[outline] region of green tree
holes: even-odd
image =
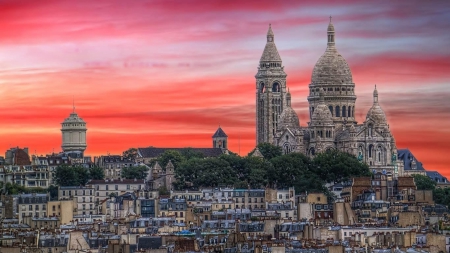
[[[298,185],[298,182],[307,175],[312,176],[312,173],[307,174],[309,171],[311,162],[310,158],[300,153],[290,153],[290,154],[279,156],[274,158],[270,161],[274,166],[268,171],[267,176],[268,183],[279,188],[286,188]]]
[[[237,177],[231,168],[228,162],[222,159],[212,157],[203,159],[195,158],[191,159],[180,164],[179,168],[175,170],[175,175],[178,182],[173,186],[177,189],[183,189],[187,187],[185,186],[192,185],[196,187],[215,187],[221,185],[233,185],[236,181]]]
[[[353,177],[368,176],[372,176],[368,165],[364,163],[359,162],[356,157],[348,153],[336,150],[331,150],[326,152],[317,154],[313,159],[312,164],[311,171],[315,173],[320,179],[326,182],[339,182],[347,180]]]
[[[282,148],[269,143],[261,143],[257,145],[257,147],[265,159],[270,160],[273,158],[283,155]]]
[[[248,175],[246,179],[246,180],[251,188],[261,188],[265,187],[268,183],[269,182],[268,177],[268,172],[272,171],[273,169],[273,164],[270,162],[264,159],[262,159],[258,157],[247,157],[243,160],[245,161],[245,167],[247,172],[248,170]]]
[[[121,173],[121,177],[127,179],[145,179],[147,175],[147,173],[149,169],[147,166],[141,165],[141,166],[123,167]]]
[[[51,200],[57,200],[58,198],[58,186],[52,185],[50,185],[47,189],[48,193],[49,192]]]
[[[170,193],[165,186],[161,186],[158,188],[159,196],[165,196],[170,195]]]
[[[81,185],[83,186],[88,182],[89,178],[89,170],[81,166],[75,165],[76,166],[65,165],[61,165],[56,168],[55,175],[55,179],[56,183],[60,186],[77,186]]]
[[[95,166],[89,169],[89,173],[90,179],[99,180],[103,180],[105,176],[104,174],[104,170],[101,168],[97,166]]]
[[[414,174],[411,176],[413,176],[416,186],[418,190],[434,190],[436,185],[436,182],[430,178],[430,177],[418,174]]]
[[[130,148],[128,149],[124,151],[123,150],[122,156],[125,158],[131,159],[135,159],[137,155],[137,149],[135,148]]]
[[[186,159],[184,156],[182,156],[180,152],[173,150],[167,150],[159,156],[156,160],[164,170],[169,161],[170,160],[174,166],[175,170],[176,170],[179,165],[183,162],[187,160]]]
[[[14,195],[24,193],[46,193],[47,190],[43,188],[39,187],[35,187],[29,188],[31,187],[25,187],[18,184],[8,182],[8,183],[5,184],[5,193],[9,195]]]
[[[194,158],[203,158],[205,157],[203,153],[196,151],[192,148],[185,148],[180,151],[180,154],[185,158],[183,159],[188,160]]]

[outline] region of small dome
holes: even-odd
[[[300,128],[300,125],[298,116],[294,110],[289,106],[287,106],[283,111],[281,114],[280,119],[279,127],[284,130],[287,128],[292,129],[296,129]]]
[[[327,106],[324,101],[324,90],[321,88],[319,92],[320,97],[318,106],[315,108],[312,117],[312,122],[331,123],[333,122],[332,117],[332,115],[329,108]]]
[[[374,104],[370,109],[367,114],[366,119],[370,119],[374,121],[377,124],[382,125],[387,124],[387,122],[386,117],[384,112],[379,105],[380,104]]]
[[[387,121],[386,116],[384,112],[380,106],[378,102],[378,92],[375,85],[375,88],[373,94],[373,104],[371,108],[369,110],[366,117],[366,120],[370,119],[374,121],[376,125],[387,125]]]
[[[319,104],[314,110],[314,112],[312,116],[312,121],[315,122],[319,122],[328,123],[333,122],[332,117],[332,115],[329,108],[324,104]]]

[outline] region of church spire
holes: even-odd
[[[378,92],[376,88],[376,84],[375,87],[375,88],[373,92],[373,100],[374,104],[378,104]]]
[[[269,28],[267,34],[267,42],[274,42],[274,34],[271,27],[271,24],[269,24]]]
[[[329,25],[327,29],[327,34],[328,40],[327,47],[330,48],[334,47],[335,45],[335,31],[334,26],[331,21],[332,17],[330,15],[330,20]]]
[[[281,66],[281,61],[282,61],[275,44],[274,41],[274,34],[272,30],[271,26],[269,23],[269,28],[267,34],[267,40],[265,48],[261,57],[260,62],[262,64],[268,63],[274,66]]]

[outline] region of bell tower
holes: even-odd
[[[256,79],[256,144],[263,143],[274,143],[274,136],[279,123],[279,117],[286,106],[286,74],[282,65],[282,61],[274,42],[274,34],[270,24],[267,34],[267,41],[258,67],[258,71],[255,77]]]

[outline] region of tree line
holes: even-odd
[[[247,157],[242,157],[235,154],[223,155],[216,157],[206,157],[202,154],[190,149],[179,152],[170,150],[165,152],[149,166],[153,166],[157,161],[164,169],[170,159],[175,168],[176,181],[173,185],[176,190],[196,189],[204,187],[231,186],[237,188],[262,188],[267,186],[279,188],[295,187],[297,192],[328,192],[324,186],[326,182],[344,181],[353,177],[366,176],[372,176],[368,165],[359,161],[356,157],[350,154],[336,150],[318,154],[312,158],[300,153],[283,154],[282,148],[266,143],[257,145],[263,157],[254,157],[251,152]]]

